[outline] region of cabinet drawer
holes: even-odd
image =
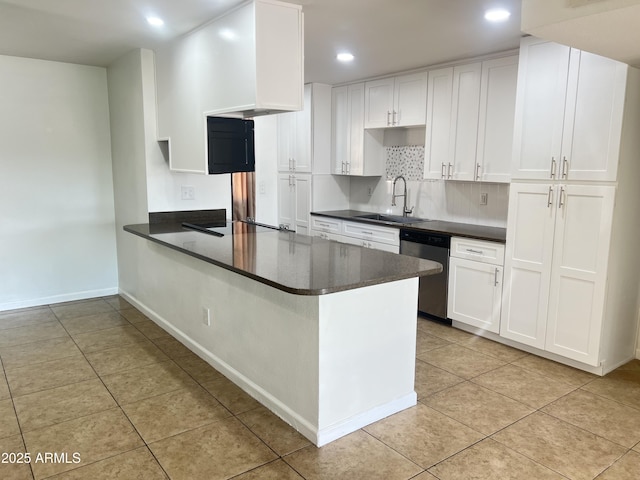
[[[343,228],[342,233],[343,235],[368,241],[378,242],[393,245],[399,245],[399,230],[394,228],[381,227],[363,223],[355,222],[349,222],[345,221],[343,224]]]
[[[457,237],[451,237],[450,257],[462,258],[495,265],[504,265],[504,245],[500,243]]]
[[[341,227],[343,221],[339,220],[326,217],[322,217],[311,215],[311,229],[315,230],[329,233],[340,234],[342,229]]]

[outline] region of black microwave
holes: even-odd
[[[208,161],[209,174],[213,174],[255,171],[254,121],[238,118],[216,117],[207,117]]]

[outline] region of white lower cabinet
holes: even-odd
[[[599,366],[603,324],[613,211],[616,187],[592,185],[528,184],[512,183],[510,191],[505,265],[504,294],[500,335],[507,338],[593,366]]]
[[[278,177],[278,223],[280,227],[285,227],[298,233],[307,235],[310,234],[311,183],[311,174],[280,174]]]
[[[399,231],[397,228],[374,225],[361,222],[355,222],[320,216],[311,215],[311,235],[330,240],[333,240],[353,245],[395,253],[399,253]]]
[[[449,269],[448,304],[448,318],[493,333],[500,333],[500,311],[501,307],[504,253],[504,245],[496,243],[463,238],[453,237],[451,243]]]

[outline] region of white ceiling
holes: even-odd
[[[302,5],[305,16],[305,81],[335,84],[514,48],[518,46],[520,35],[520,0],[287,0]],[[90,65],[107,66],[121,55],[135,48],[154,48],[208,21],[243,0],[0,0],[0,54],[28,57]],[[493,6],[503,6],[512,11],[511,20],[502,24],[489,24],[483,18],[484,9]],[[337,64],[335,54],[341,49],[349,50],[357,57],[351,65]],[[162,17],[166,23],[161,29],[154,29],[147,24],[145,17],[152,14]]]

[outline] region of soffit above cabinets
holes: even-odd
[[[610,58],[635,66],[640,67],[640,0],[522,0],[522,31],[532,35]]]

